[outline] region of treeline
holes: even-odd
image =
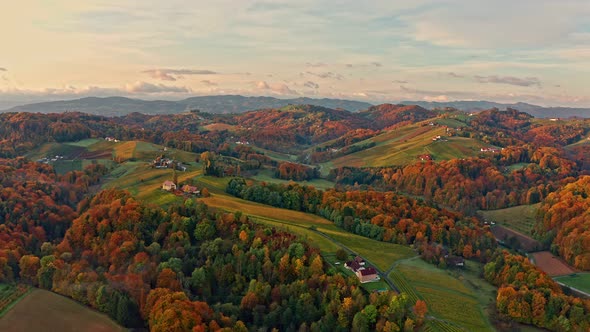
[[[431,161],[417,163],[402,167],[370,168],[359,169],[347,167],[331,170],[329,178],[342,185],[367,185],[385,190],[395,190],[423,197],[426,201],[470,214],[479,209],[496,209],[525,204],[532,204],[540,202],[560,186],[573,180],[579,172],[576,163],[562,156],[561,152],[554,148],[535,148],[531,146],[525,146],[505,149],[495,156],[490,158],[455,159],[436,163]],[[526,166],[512,170],[506,166],[515,163],[527,163]]]
[[[469,258],[474,257],[484,260],[492,253],[496,245],[494,238],[487,227],[482,227],[476,219],[464,217],[457,213],[431,207],[417,200],[393,192],[363,191],[358,190],[342,192],[334,190],[322,191],[310,186],[301,186],[295,183],[284,185],[247,183],[243,178],[233,178],[228,184],[226,191],[230,194],[248,200],[283,208],[316,214],[332,221],[338,226],[350,232],[377,240],[402,244],[416,244],[421,251],[429,251],[429,257],[435,252],[438,245],[446,247],[454,254]]]
[[[321,177],[320,176],[319,168],[306,166],[301,164],[288,162],[282,162],[277,166],[275,173],[275,177],[281,179],[299,181],[306,181],[314,179]]]
[[[565,259],[568,263],[581,270],[590,270],[590,176],[583,176],[576,181],[549,195],[543,202],[539,210],[539,221],[535,226],[534,233],[536,237],[546,245],[551,245],[551,250]]]
[[[497,311],[503,316],[515,321],[527,324],[531,324],[554,331],[588,331],[590,327],[590,300],[585,300],[563,294],[559,285],[543,272],[530,263],[526,257],[511,254],[506,251],[498,251],[495,256],[484,268],[484,273],[486,280],[499,287],[496,302]]]

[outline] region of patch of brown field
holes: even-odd
[[[497,225],[491,228],[491,232],[493,233],[497,240],[502,241],[506,245],[511,247],[515,249],[522,249],[528,252],[539,250],[542,248],[542,244],[536,240],[530,237],[500,225]],[[514,248],[514,243],[518,244],[519,248]]]
[[[536,267],[537,266],[551,277],[570,274],[576,272],[575,270],[558,257],[557,257],[548,251],[543,251],[531,254],[535,262]]]
[[[235,126],[233,125],[222,123],[214,123],[204,126],[205,129],[211,131],[219,131],[226,130],[231,131],[235,129]]]
[[[79,159],[111,159],[113,154],[112,151],[98,150],[100,151],[91,151],[93,152],[88,151],[84,152],[85,153],[80,154]]]
[[[70,299],[45,290],[35,289],[31,293],[21,300],[9,311],[0,319],[0,331],[7,332],[23,332],[54,331],[73,332],[77,331],[100,332],[125,331],[125,329],[115,323],[105,315],[92,310]]]

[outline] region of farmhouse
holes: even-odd
[[[455,256],[449,256],[446,258],[446,262],[448,266],[453,267],[463,267],[465,261],[463,257]]]
[[[350,270],[354,271],[352,272],[357,272],[358,270],[362,269],[362,266],[355,260],[351,261],[347,261],[345,264],[345,267]]]
[[[197,187],[186,184],[181,187],[181,189],[182,191],[187,194],[200,195],[200,191]]]
[[[372,282],[370,281],[378,280],[378,275],[376,269],[372,267],[367,267],[356,271],[356,274],[359,279],[361,283]]]
[[[162,186],[162,189],[167,191],[176,190],[177,188],[176,184],[173,182],[168,180],[164,182]]]
[[[366,262],[365,261],[362,257],[357,255],[354,259],[354,261],[358,263],[361,266],[365,266]]]

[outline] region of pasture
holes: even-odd
[[[266,169],[261,171],[256,175],[248,178],[261,182],[273,183],[282,184],[287,184],[294,181],[279,179],[274,177],[271,170]],[[297,181],[298,184],[303,185],[312,186],[319,189],[325,190],[334,188],[335,183],[324,179],[315,179],[308,181]]]
[[[34,289],[20,301],[0,319],[0,331],[9,332],[66,331],[67,332],[72,331],[107,332],[124,331],[126,330],[119,326],[105,315],[88,308],[70,299],[45,290],[38,289]]]
[[[574,273],[567,275],[554,278],[555,281],[559,282],[588,294],[590,294],[590,273]]]
[[[536,221],[536,216],[540,204],[535,204],[531,205],[522,205],[503,209],[493,210],[480,210],[478,212],[486,222],[494,222],[497,224],[501,225],[528,236],[532,236],[532,230]]]
[[[482,147],[488,146],[474,139],[459,137],[446,137],[446,128],[437,126],[422,126],[414,124],[392,130],[355,144],[362,145],[371,142],[377,143],[374,147],[330,160],[330,167],[337,167],[351,166],[360,167],[375,167],[399,165],[404,165],[417,162],[420,154],[431,154],[435,161],[471,157],[478,155]],[[440,136],[444,138],[437,141],[432,141],[435,136]],[[322,166],[329,166],[325,162]]]

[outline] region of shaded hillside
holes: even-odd
[[[437,116],[436,112],[428,110],[416,105],[406,105],[380,104],[382,105],[373,106],[364,111],[363,111],[358,114],[370,121],[372,126],[381,129],[386,128],[395,124],[403,122],[410,122],[412,123],[432,118]]]
[[[289,106],[278,109],[271,109],[249,112],[234,118],[234,122],[242,127],[243,131],[242,137],[253,142],[259,146],[277,151],[287,151],[295,145],[304,146],[320,143],[337,138],[354,129],[371,126],[369,121],[355,113],[342,110],[337,110],[311,105],[299,105],[297,106]]]

